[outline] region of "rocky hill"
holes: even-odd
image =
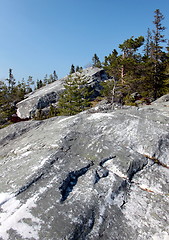
[[[64,91],[64,86],[65,80],[70,76],[66,76],[66,77],[56,81],[41,88],[32,93],[25,99],[17,104],[17,115],[21,118],[28,118],[34,116],[34,115],[39,108],[43,111],[47,110],[51,104],[56,103],[58,103],[57,102],[59,98],[59,94]],[[73,74],[72,75],[73,78],[77,76],[79,76],[82,78],[86,78],[88,82],[88,84],[92,87],[95,92],[95,96],[97,96],[100,90],[100,82],[101,82],[108,79],[108,78],[104,70],[99,68],[94,67],[90,67],[85,69],[81,72],[77,72]]]
[[[134,107],[115,110],[110,109],[106,106],[97,107],[74,116],[68,117],[61,116],[41,121],[30,121],[17,123],[0,130],[0,239],[5,240],[66,240],[94,240],[98,239],[109,240],[169,240],[169,98],[168,94],[151,105],[139,109]]]

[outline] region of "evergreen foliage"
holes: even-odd
[[[165,49],[164,46],[166,40],[163,32],[165,28],[162,24],[164,17],[160,10],[156,9],[154,13],[154,18],[153,23],[154,29],[148,29],[146,37],[140,36],[136,38],[133,36],[119,45],[120,53],[115,49],[107,56],[105,56],[104,62],[101,64],[99,57],[95,53],[92,59],[92,67],[103,67],[110,79],[110,80],[103,83],[102,97],[106,97],[111,103],[115,99],[122,103],[129,104],[135,104],[131,95],[137,91],[138,95],[151,101],[169,92],[169,41]],[[77,76],[69,76],[65,83],[65,90],[61,96],[57,107],[52,105],[50,107],[48,116],[44,116],[41,110],[37,114],[37,118],[42,119],[58,115],[73,115],[88,108],[91,104],[90,100],[93,93],[87,84],[87,80],[78,76],[78,72],[82,72],[83,68],[72,64],[70,70],[70,74],[77,72]],[[49,76],[46,74],[43,80],[39,79],[34,83],[32,76],[29,76],[26,82],[23,78],[22,81],[16,81],[11,68],[9,70],[8,78],[3,81],[0,81],[0,125],[6,124],[13,113],[16,113],[16,103],[24,99],[25,95],[36,89],[38,89],[59,79],[55,71],[51,74]],[[140,50],[143,45],[143,52]]]
[[[48,75],[46,74],[43,80],[41,80],[37,79],[36,84],[36,88],[34,89],[38,89],[49,84],[54,82],[58,80],[58,77],[55,70],[54,70],[53,74],[50,74],[48,78]]]
[[[162,34],[165,29],[162,25],[162,21],[164,17],[158,8],[154,14],[154,28],[152,31],[148,28],[146,39],[142,36],[140,36],[137,38],[132,37],[126,40],[122,44],[118,44],[123,54],[118,54],[115,49],[110,55],[106,56],[103,65],[105,70],[110,77],[114,77],[117,83],[116,89],[118,93],[120,91],[124,101],[128,102],[130,98],[129,96],[134,92],[138,92],[143,98],[148,98],[152,101],[165,94],[169,92],[169,76],[168,72],[169,66],[169,54],[163,50],[163,43],[165,43],[165,39],[163,34]],[[142,55],[140,51],[138,52],[140,48],[145,43],[143,53]]]
[[[70,74],[76,73],[75,72],[75,66],[73,64],[71,65]]]
[[[97,54],[94,54],[93,58],[92,59],[93,65],[91,66],[101,68],[102,67],[99,57],[98,58]]]
[[[53,76],[53,82],[58,80],[58,75],[57,75],[55,70],[54,69]]]
[[[90,97],[92,93],[91,89],[87,85],[87,80],[85,79],[79,78],[81,77],[77,76],[74,78],[73,78],[70,76],[66,81],[64,87],[65,87],[65,91],[63,93],[60,97],[58,104],[58,108],[60,116],[61,115],[68,115],[68,116],[76,114],[90,107]]]
[[[0,81],[0,127],[9,123],[8,121],[12,114],[16,113],[16,103],[24,99],[24,97],[26,93],[26,84],[20,83],[19,82],[16,86],[16,82],[12,73],[12,69],[9,69],[9,78],[6,79],[7,83],[7,85],[4,81]]]

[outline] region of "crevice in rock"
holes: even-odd
[[[29,181],[28,179],[28,182],[18,190],[15,194],[15,196],[17,196],[28,189],[29,188],[44,176],[49,170],[58,159],[62,156],[62,152],[60,151],[58,151],[57,154],[52,155],[49,159],[38,171],[34,176],[33,175]]]
[[[34,184],[38,182],[51,168],[56,161],[61,158],[65,155],[65,151],[68,151],[71,147],[73,140],[77,137],[78,133],[74,132],[72,132],[65,137],[64,137],[62,146],[61,146],[60,150],[57,151],[57,153],[53,154],[44,164],[36,173],[29,178],[27,182],[14,193],[14,197],[15,197],[26,191],[28,189]],[[80,170],[76,172],[77,176],[79,171],[79,175],[80,174]],[[0,204],[2,205],[8,201],[8,200]],[[41,122],[38,124],[37,125],[41,124]],[[83,172],[82,168],[81,171],[82,172]]]
[[[118,204],[118,206],[122,209],[125,205],[127,201],[127,195],[129,191],[131,186],[132,180],[135,174],[136,174],[140,171],[148,164],[148,160],[144,157],[144,159],[142,156],[142,159],[138,159],[131,161],[129,167],[127,171],[127,175],[126,179],[123,180],[120,185],[117,189],[116,191],[112,192],[111,197],[112,200],[115,201],[117,200]]]
[[[137,173],[142,170],[143,170],[143,169],[148,163],[148,159],[144,157],[145,158],[140,159],[142,160],[138,159],[134,160],[131,162],[127,171],[127,176],[130,182],[131,182],[131,181],[136,173]]]
[[[59,189],[61,193],[61,197],[62,195],[60,202],[64,202],[68,197],[70,193],[70,191],[71,193],[74,187],[77,183],[78,182],[78,178],[85,174],[93,164],[93,162],[91,162],[91,163],[84,167],[76,171],[73,171],[69,173],[68,174],[65,180],[64,179],[62,184],[59,188]]]
[[[112,192],[111,197],[111,199],[114,201],[118,196],[119,200],[119,207],[122,208],[124,208],[122,207],[126,204],[127,200],[127,194],[130,188],[130,184],[129,184],[128,180],[123,180],[119,187],[118,187],[116,191]]]
[[[141,190],[151,193],[156,193],[150,189],[141,187],[142,186],[138,186]]]
[[[104,178],[108,176],[109,174],[109,170],[104,167],[102,167],[98,168],[95,172],[94,180],[94,184],[98,183],[101,178]]]
[[[100,161],[98,169],[95,171],[94,180],[94,184],[98,183],[101,178],[104,178],[108,176],[109,174],[109,170],[105,167],[103,166],[104,164],[105,163],[110,160],[111,160],[116,157],[115,155],[113,156],[111,156],[107,158],[105,158]]]
[[[79,217],[79,221],[77,222],[79,222],[75,227],[73,233],[72,232],[71,236],[67,237],[68,240],[85,240],[86,238],[92,230],[95,222],[95,213],[94,209],[90,209],[85,215],[86,216],[81,216]]]
[[[21,136],[32,129],[33,128],[37,127],[43,123],[42,121],[31,122],[31,120],[29,123],[27,122],[25,127],[21,128],[20,125],[20,124],[24,124],[24,122],[17,123],[13,124],[10,126],[7,127],[13,127],[14,129],[15,130],[11,129],[11,132],[5,137],[0,140],[0,145],[4,146],[8,144],[10,142],[8,141],[14,140],[18,137]]]
[[[0,206],[0,207],[10,200],[15,197],[12,193],[10,196],[9,196],[5,199],[2,201],[1,199]]]
[[[152,157],[145,154],[144,153],[144,157],[146,157],[146,158],[151,160],[156,164],[165,168],[169,169],[169,166],[163,163],[158,159],[153,156]]]
[[[28,189],[30,187],[40,179],[41,179],[44,174],[44,172],[41,173],[41,174],[35,177],[30,181],[28,182],[23,186],[16,192],[15,197],[17,196]]]
[[[107,158],[102,159],[99,164],[102,168],[103,164],[109,160],[114,159],[112,158],[116,158],[116,156],[114,155],[112,156],[111,156]]]
[[[153,165],[156,164],[157,164],[168,169],[169,169],[169,166],[163,163],[158,159],[153,156],[154,157],[147,156],[149,155],[144,154],[142,160],[143,161],[137,160],[135,160],[131,162],[127,171],[127,176],[116,191],[112,193],[111,197],[113,201],[114,200],[121,194],[123,195],[123,202],[120,208],[123,208],[127,201],[127,195],[130,189],[131,185],[132,184],[133,184],[137,185],[140,189],[149,193],[160,194],[158,195],[162,195],[164,194],[158,193],[150,189],[145,187],[139,186],[139,183],[133,181],[134,176],[140,171],[144,169],[147,165],[148,163],[148,159],[152,160],[153,161]],[[119,177],[121,176],[116,175]],[[152,166],[151,164],[150,168]]]
[[[164,193],[159,192],[156,190],[152,190],[151,188],[144,186],[146,187],[141,186],[139,182],[132,181],[132,184],[136,184],[134,185],[136,186],[143,191],[154,194],[164,196],[168,196],[169,198],[169,194],[167,192],[166,194]]]
[[[48,173],[48,172],[52,167],[55,162],[62,157],[65,153],[60,150],[59,151],[51,156],[44,164],[35,174],[31,176],[27,182],[15,192],[14,192],[10,198],[0,203],[0,207],[1,206],[7,202],[12,198],[16,197],[27,190],[34,184],[38,182],[44,175]]]

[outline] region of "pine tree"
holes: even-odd
[[[105,61],[103,63],[103,67],[108,75],[110,77],[114,77],[117,81],[120,77],[121,65],[121,57],[118,56],[118,53],[115,48],[110,55],[106,56],[105,57]]]
[[[76,66],[76,72],[79,72],[80,68],[79,66]]]
[[[155,26],[155,29],[153,31],[154,36],[153,34],[154,50],[154,58],[157,63],[160,59],[162,54],[162,49],[163,47],[159,44],[166,42],[166,39],[165,39],[163,34],[162,33],[166,28],[163,26],[162,25],[161,21],[164,20],[164,16],[163,15],[160,11],[159,9],[156,9],[154,13],[155,13],[154,17],[154,21],[153,22]]]
[[[78,76],[74,78],[70,77],[66,80],[64,87],[65,87],[65,91],[61,95],[58,104],[58,108],[61,116],[62,115],[73,115],[78,113],[86,109],[90,106],[90,99],[91,91],[89,87],[87,85],[87,80],[83,79]]]
[[[36,88],[38,89],[42,87],[43,87],[43,83],[42,80],[37,79],[36,85],[38,86]]]
[[[12,92],[13,89],[16,83],[15,79],[12,73],[12,69],[10,67],[9,72],[9,78],[5,79],[8,81],[8,91],[11,92]]]
[[[58,115],[58,108],[54,106],[53,106],[51,103],[49,112],[48,117],[50,118]]]
[[[48,84],[49,82],[48,75],[46,74],[43,80],[43,84],[44,86]]]
[[[164,20],[164,16],[162,14],[159,9],[156,9],[154,13],[155,13],[153,22],[155,26],[155,28],[153,31],[153,51],[152,55],[153,55],[152,59],[153,67],[153,80],[152,78],[153,95],[154,99],[156,99],[160,96],[162,95],[164,82],[166,76],[164,75],[165,67],[166,67],[163,60],[164,52],[162,51],[163,47],[161,44],[165,42],[167,42],[166,41],[163,34],[162,33],[165,29],[161,22]]]
[[[55,70],[54,69],[53,76],[53,81],[57,81],[58,79],[58,75],[57,75]]]
[[[150,58],[152,58],[153,46],[152,33],[150,29],[148,27],[147,34],[145,42],[145,46],[144,49],[145,57]]]
[[[139,60],[140,56],[139,54],[136,54],[137,50],[142,46],[144,42],[144,38],[143,36],[139,36],[138,38],[133,39],[134,37],[132,36],[131,38],[124,41],[123,44],[119,44],[119,47],[122,51],[123,52],[121,62],[121,80],[122,84],[125,83],[126,79],[124,78],[132,75],[130,74],[133,74],[135,72],[138,65]]]
[[[32,92],[32,87],[34,83],[33,78],[32,76],[29,76],[27,81],[26,88],[27,88],[26,91],[28,93]]]
[[[96,55],[98,54],[94,54],[93,59],[92,57],[93,67],[96,67],[101,68],[102,66],[98,56]]]
[[[75,66],[73,64],[71,65],[70,74],[76,73],[75,72]]]
[[[54,82],[54,75],[52,74],[50,74],[48,79],[47,84],[49,84],[53,82]]]

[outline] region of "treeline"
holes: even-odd
[[[38,89],[59,79],[57,75],[55,70],[53,74],[47,75],[46,74],[43,80],[38,80],[35,82],[33,81],[33,77],[29,76],[27,80],[22,79],[22,81],[16,81],[16,80],[13,74],[12,69],[9,69],[9,73],[8,78],[3,81],[1,79],[0,84],[0,125],[3,125],[8,124],[8,120],[12,115],[16,113],[16,103],[24,99],[26,95],[37,89]]]
[[[154,18],[153,22],[154,26],[153,30],[148,29],[145,38],[144,36],[132,37],[119,44],[119,53],[115,48],[109,55],[105,57],[102,63],[96,53],[93,55],[91,67],[92,66],[100,68],[104,68],[110,80],[103,83],[103,88],[101,92],[101,97],[106,98],[111,101],[118,101],[123,104],[135,104],[135,96],[139,96],[139,100],[150,102],[167,93],[169,93],[169,42],[165,37],[164,33],[165,27],[162,23],[164,17],[158,8],[154,13]],[[30,75],[26,81],[16,82],[11,69],[9,69],[9,77],[4,81],[0,81],[0,115],[1,123],[11,116],[16,111],[15,104],[25,98],[25,95],[36,89],[40,88],[57,80],[58,77],[55,71],[51,74],[45,76],[43,80],[37,80],[35,83]],[[76,72],[82,72],[83,68],[72,64],[69,72],[70,76],[65,83],[65,91],[60,97],[57,108],[51,106],[50,112],[49,116],[62,115],[72,115],[84,110],[91,106],[91,99],[92,91],[85,83],[85,79],[73,78],[70,75]]]
[[[146,37],[140,36],[136,38],[132,37],[126,40],[121,44],[119,44],[120,54],[115,48],[109,56],[105,56],[104,62],[101,63],[96,53],[93,58],[93,65],[99,67],[103,67],[109,76],[113,81],[105,83],[105,89],[105,93],[107,96],[113,94],[110,90],[110,86],[116,90],[115,92],[118,94],[120,93],[124,103],[132,103],[133,100],[131,96],[132,93],[136,92],[144,98],[149,98],[150,102],[165,94],[169,92],[169,41],[165,37],[163,33],[166,28],[162,24],[164,17],[158,8],[154,13],[154,21],[153,19],[154,29],[150,30],[148,28]],[[110,91],[106,91],[107,87]]]

